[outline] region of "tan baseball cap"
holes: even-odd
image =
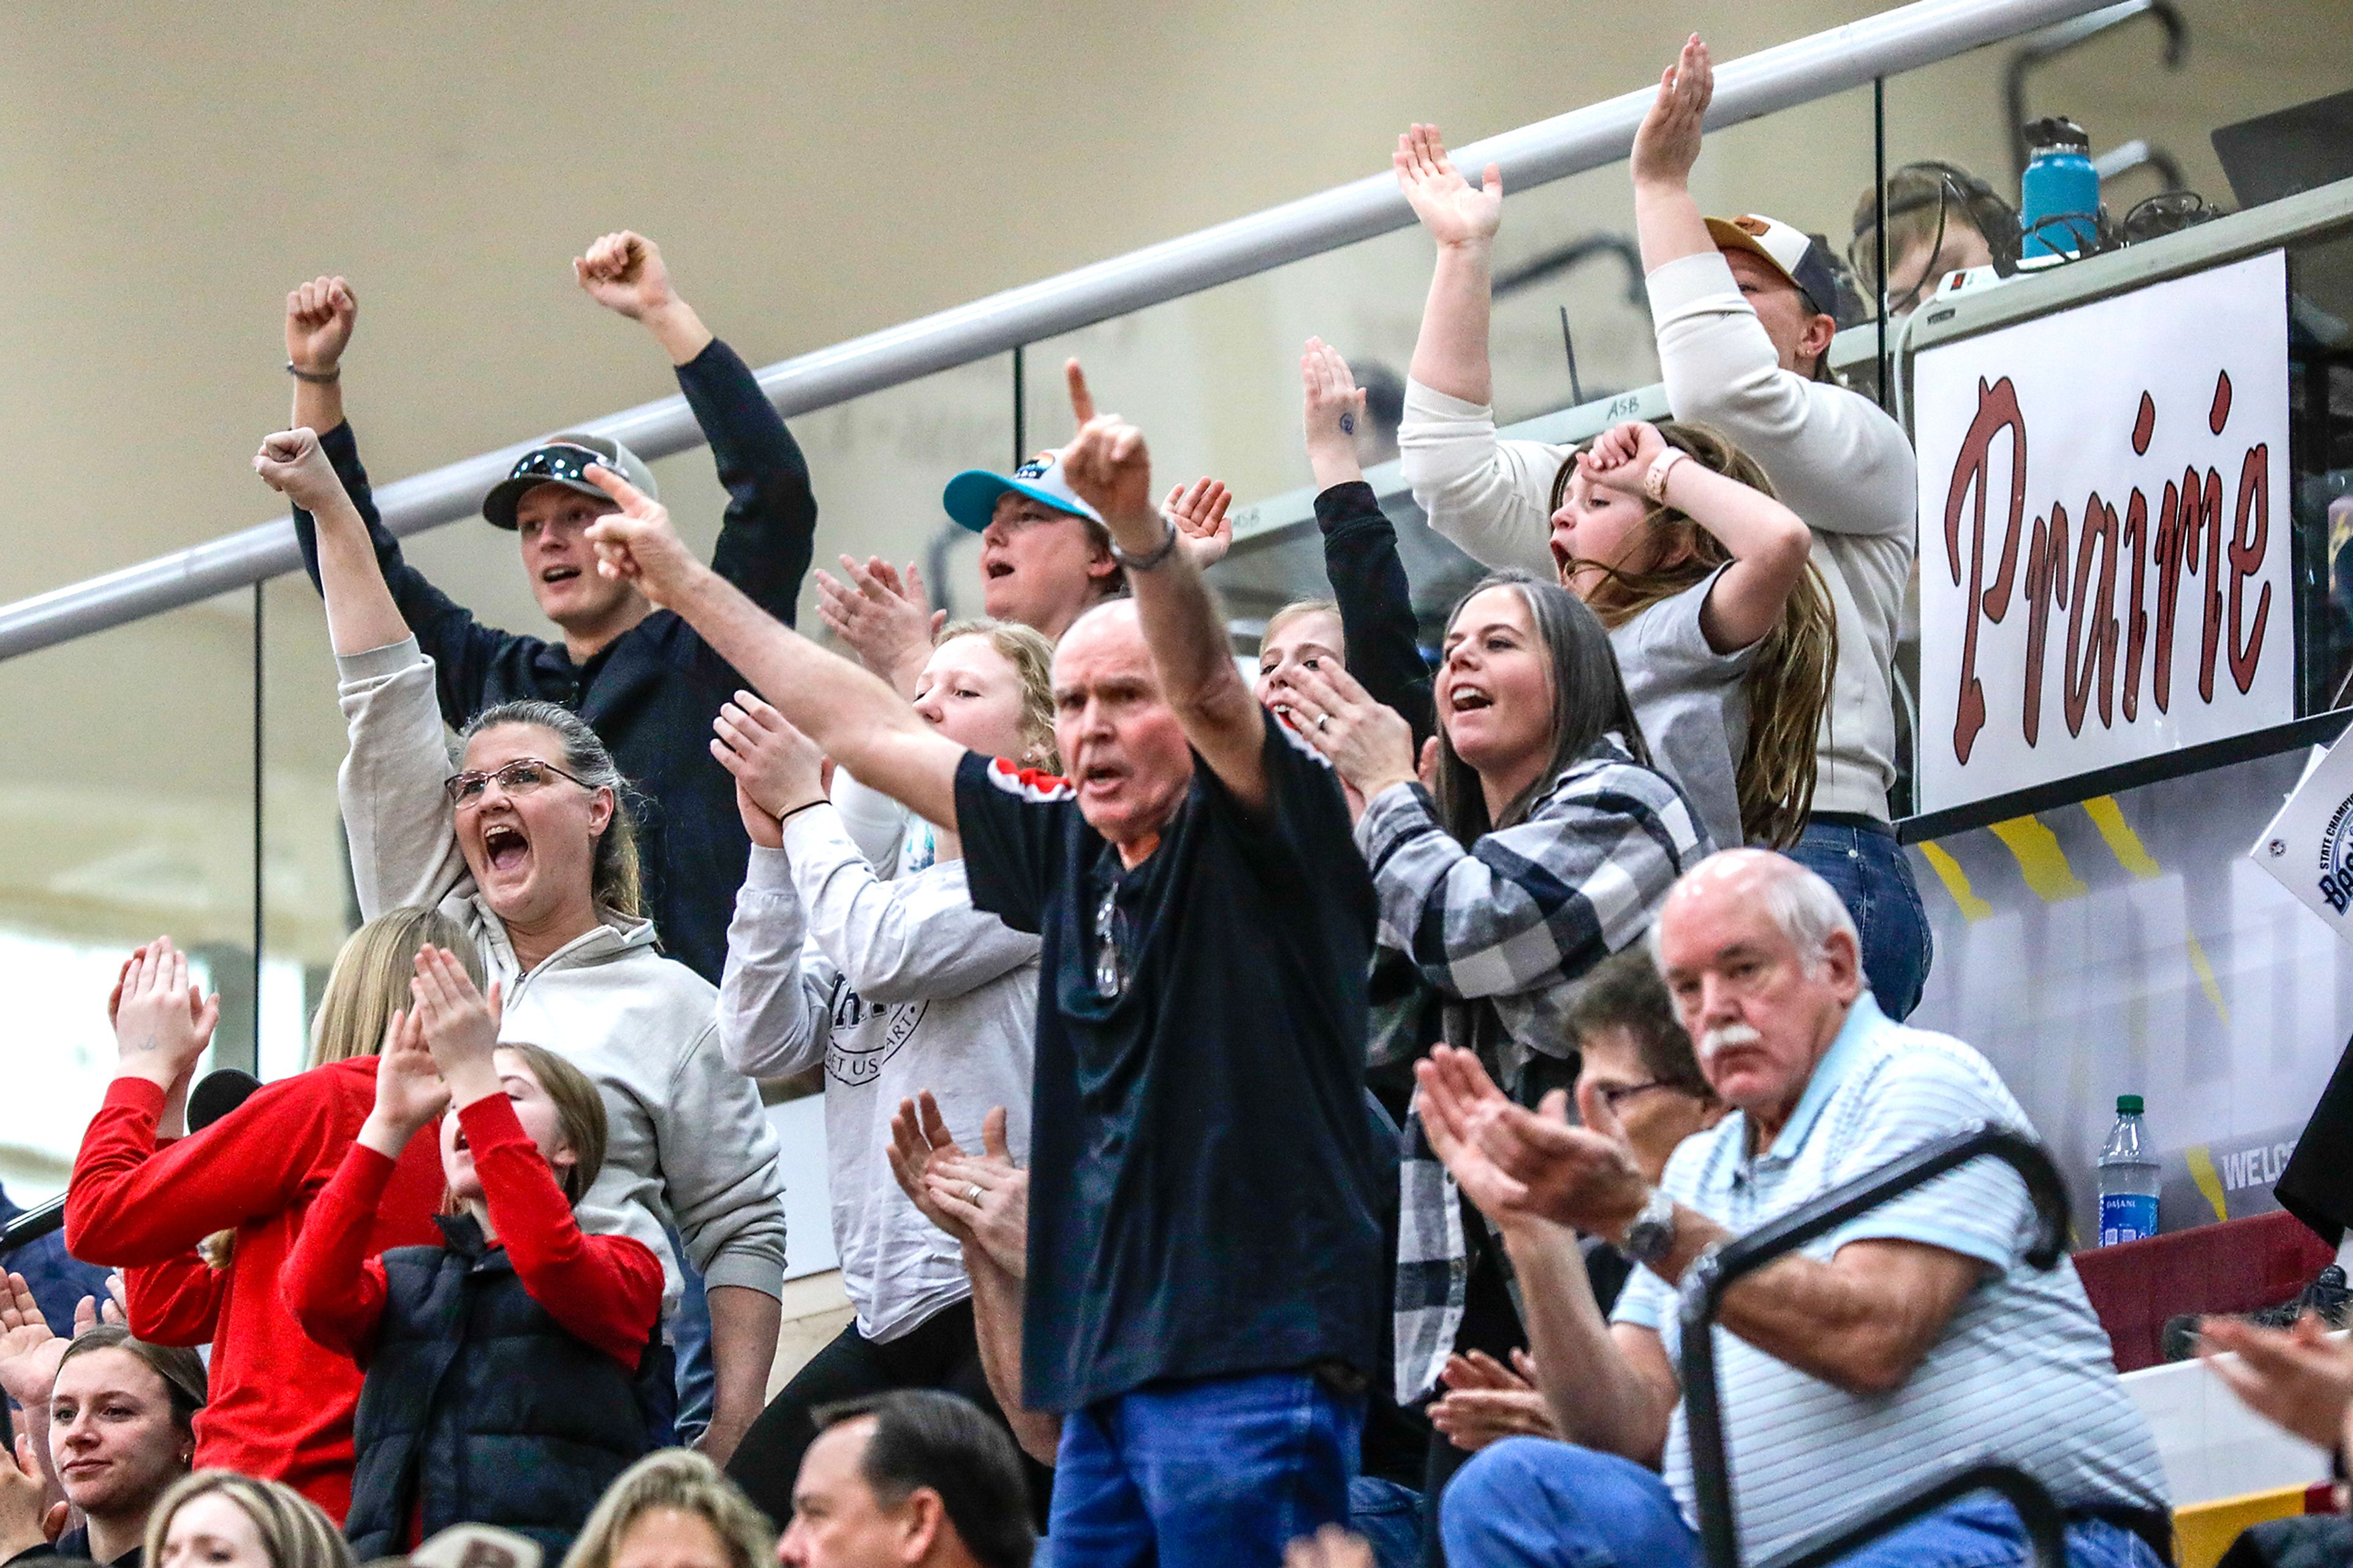
[[[1749,214],[1732,218],[1707,217],[1704,222],[1719,250],[1743,250],[1759,258],[1805,296],[1817,313],[1837,316],[1840,294],[1836,272],[1824,251],[1809,235],[1790,225],[1762,215]]]

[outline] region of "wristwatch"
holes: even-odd
[[[1176,549],[1180,535],[1174,520],[1163,513],[1163,520],[1166,531],[1163,540],[1156,547],[1141,555],[1132,554],[1121,548],[1115,541],[1112,542],[1110,552],[1115,562],[1124,569],[1136,572],[1148,572],[1161,565]]]
[[[1671,472],[1676,465],[1687,458],[1688,454],[1680,448],[1669,447],[1658,455],[1646,471],[1642,483],[1642,489],[1647,498],[1655,504],[1665,505],[1665,489]]]
[[[1665,1258],[1673,1246],[1675,1202],[1664,1190],[1654,1187],[1629,1226],[1620,1249],[1638,1263],[1648,1266],[1655,1265]]]

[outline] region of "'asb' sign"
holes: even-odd
[[[1922,352],[1914,364],[1914,406],[1920,478],[1922,647],[1918,782],[1921,810],[1935,811],[2284,721],[2295,716],[2284,255],[2275,252]]]

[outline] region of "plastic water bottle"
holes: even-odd
[[[2097,1163],[2100,1200],[2100,1246],[2150,1237],[2157,1234],[2160,1170],[2145,1149],[2142,1096],[2119,1095],[2116,1118]]]
[[[2031,153],[2021,183],[2021,258],[2081,255],[2097,247],[2100,179],[2089,157],[2089,138],[2084,129],[2062,116],[2031,121],[2023,130]]]

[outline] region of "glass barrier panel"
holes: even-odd
[[[7,1095],[0,1098],[0,1179],[16,1203],[30,1205],[61,1191],[83,1127],[100,1104],[117,1061],[106,996],[131,949],[164,933],[191,954],[193,978],[222,997],[222,1019],[203,1072],[216,1065],[250,1066],[259,1016],[272,1002],[267,982],[257,999],[254,965],[253,595],[247,590],[6,662],[0,669],[0,834],[11,850],[0,862],[0,987],[10,996],[13,1036]]]

